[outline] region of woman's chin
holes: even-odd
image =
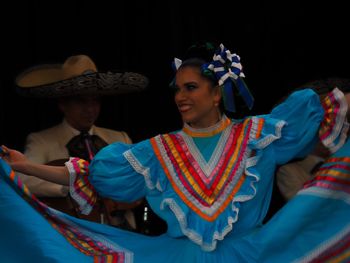
[[[189,116],[182,115],[182,120],[185,124],[186,123],[190,125],[193,121],[194,119]]]

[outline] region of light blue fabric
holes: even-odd
[[[72,247],[63,236],[56,231],[47,221],[47,220],[25,201],[21,197],[9,183],[8,185],[9,180],[3,175],[9,172],[9,167],[0,159],[0,250],[0,261],[8,263],[18,262],[88,262],[89,258]],[[64,252],[69,250],[69,254]]]
[[[303,156],[310,150],[317,139],[317,132],[324,113],[317,95],[310,90],[296,92],[284,103],[273,110],[271,114],[257,117],[264,119],[264,126],[260,139],[249,141],[249,147],[257,152],[254,160],[258,162],[247,168],[249,175],[237,195],[241,198],[226,208],[214,222],[210,223],[201,218],[182,201],[173,189],[153,151],[150,141],[146,140],[137,144],[129,145],[117,143],[107,146],[96,155],[90,166],[90,181],[101,195],[118,200],[133,201],[145,196],[156,213],[168,223],[168,232],[158,237],[149,237],[124,231],[111,227],[73,218],[63,215],[82,228],[103,236],[112,243],[116,244],[132,253],[134,262],[259,262],[289,262],[301,258],[340,231],[345,228],[350,217],[349,202],[343,199],[336,199],[304,193],[300,194],[290,202],[263,227],[262,222],[266,214],[271,197],[273,176],[276,165],[286,162],[297,156]],[[51,227],[40,214],[35,211],[14,192],[2,175],[0,181],[0,258],[6,258],[7,262],[20,262],[29,258],[37,262],[92,262],[92,259],[81,254]],[[213,251],[204,251],[201,247],[188,237],[188,231],[197,232],[206,242],[212,240],[213,230],[222,231],[228,225],[227,220],[230,215],[238,220],[232,224],[232,230],[222,237],[223,240],[214,239],[216,246]],[[185,217],[186,229],[181,223],[170,206],[165,200],[173,200]],[[198,147],[210,147],[212,152],[216,144],[208,144],[208,139],[195,138],[195,143]],[[204,159],[209,160],[211,154],[208,148]],[[346,150],[341,154],[349,156],[350,152]]]

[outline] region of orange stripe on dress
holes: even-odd
[[[22,184],[20,178],[16,176],[16,175],[12,169],[9,174],[6,174],[10,180],[11,184],[15,186],[18,190],[24,193],[24,199],[46,218],[50,225],[58,231],[71,245],[77,249],[82,253],[93,258],[95,262],[101,263],[106,261],[106,259],[110,259],[115,262],[119,262],[121,263],[125,261],[125,251],[116,251],[106,246],[98,240],[95,240],[81,232],[78,228],[68,222],[58,214],[52,212],[47,205],[39,201],[34,195],[30,194],[28,188]]]
[[[350,233],[348,232],[341,238],[341,242],[337,242],[329,247],[314,259],[309,262],[311,263],[325,263],[323,262],[332,263],[342,263],[349,262],[350,254]]]
[[[336,118],[340,108],[339,102],[335,99],[334,95],[331,92],[331,94],[325,97],[322,102],[322,105],[325,111],[325,113],[323,121],[321,122],[321,126],[319,132],[319,137],[323,140],[329,136],[332,132],[336,122]]]
[[[196,162],[192,155],[189,152],[187,148],[183,147],[184,148],[177,148],[177,152],[173,151],[172,150],[172,154],[176,157],[177,153],[180,153],[184,151],[188,154],[190,158],[188,158],[188,156],[184,156],[181,160],[177,162],[175,161],[171,162],[176,166],[180,163],[181,167],[180,168],[182,167],[182,163],[184,164],[182,169],[178,171],[180,181],[181,180],[184,184],[184,180],[190,179],[188,180],[192,186],[193,186],[198,184],[200,189],[204,192],[206,196],[210,196],[212,193],[211,189],[217,185],[213,185],[210,189],[207,188],[207,184],[205,184],[195,168],[194,169],[193,164]],[[182,176],[182,172],[186,173],[186,167],[188,170],[189,174],[184,179]],[[171,148],[171,141],[167,141],[170,148]],[[229,155],[224,159],[229,159]],[[176,138],[172,138],[172,139],[176,140]],[[192,178],[193,176],[193,181],[191,180]],[[176,148],[176,143],[175,146]],[[218,175],[217,178],[219,177]]]
[[[210,197],[205,191],[205,186],[202,188],[198,185],[196,179],[192,177],[198,174],[191,174],[187,168],[182,161],[179,157],[178,152],[172,150],[172,155],[168,154],[168,156],[172,161],[175,168],[179,168],[178,164],[180,163],[180,169],[182,170],[176,169],[179,177],[184,186],[190,187],[186,182],[188,181],[194,189],[198,195],[204,199],[207,203],[212,204],[217,198],[219,192],[223,189],[224,185],[230,182],[232,180],[228,180],[229,175],[234,175],[242,159],[243,154],[241,154],[237,159],[237,155],[242,152],[240,147],[236,147],[234,155],[231,159],[227,167],[223,167],[221,173],[217,175],[216,180],[212,187],[215,189],[211,194]],[[242,141],[245,137],[244,146],[248,140],[248,136],[244,136],[244,133],[240,133],[238,145],[242,145]],[[171,138],[167,136],[164,136],[168,144],[172,144]],[[232,168],[235,163],[238,159],[238,163],[233,170]],[[185,179],[181,177],[182,172],[185,176]],[[174,155],[176,160],[172,159],[171,156]],[[198,183],[202,183],[201,179]],[[180,147],[179,151],[183,150]],[[231,151],[233,148],[231,146]]]
[[[318,187],[328,189],[335,191],[342,191],[350,194],[350,157],[332,157],[334,158],[327,159],[325,163],[321,167],[315,175],[313,179],[305,183],[304,188],[314,187]]]
[[[205,132],[201,131],[202,132],[196,132],[189,129],[185,127],[182,129],[184,132],[192,137],[208,137],[213,136],[221,132],[227,128],[231,123],[232,121],[228,118],[227,118],[222,122],[221,122],[219,127],[216,128],[216,129],[209,132]]]
[[[187,197],[178,186],[173,179],[164,159],[163,159],[162,155],[154,138],[151,138],[150,141],[156,155],[165,173],[173,187],[174,190],[185,203],[189,207],[200,216],[204,219],[211,222],[213,221],[225,210],[232,200],[234,196],[238,191],[245,180],[246,176],[247,175],[243,173],[241,177],[239,179],[236,185],[223,203],[220,208],[216,209],[218,210],[210,216],[202,212],[201,209],[194,205]]]
[[[241,130],[242,126],[243,125],[236,125],[236,127],[232,127],[231,134],[230,134],[225,147],[222,153],[223,158],[221,158],[217,164],[217,168],[213,170],[209,177],[209,178],[214,177],[215,174],[223,174],[224,168],[227,167],[227,163],[229,162],[230,158],[230,156],[232,156],[234,142],[236,142],[238,137],[239,137],[239,131]],[[189,152],[185,143],[183,147],[187,155],[185,160],[184,160],[187,167],[191,167],[195,166],[198,167],[198,170],[194,168],[197,172],[190,172],[193,176],[197,183],[202,182],[207,186],[207,183],[204,183],[202,177],[197,173],[200,172],[205,176],[203,172],[200,169],[199,165],[193,157]],[[203,187],[202,188],[208,197],[209,196],[210,196],[215,188],[219,179],[220,179],[219,176],[215,176],[214,180],[215,181],[211,180],[211,188]]]

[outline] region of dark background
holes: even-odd
[[[310,1],[236,1],[174,1],[168,2],[142,1],[84,1],[80,0],[24,1],[15,0],[1,7],[1,54],[0,97],[1,101],[0,122],[0,143],[22,150],[26,134],[30,132],[46,128],[60,121],[61,117],[53,101],[48,100],[23,98],[15,93],[14,78],[23,70],[36,64],[51,63],[63,63],[68,56],[79,54],[87,54],[93,59],[100,70],[116,69],[133,71],[145,74],[151,80],[147,90],[141,93],[106,98],[98,124],[107,127],[128,132],[132,139],[136,142],[154,135],[180,128],[181,122],[173,101],[173,94],[168,86],[174,74],[171,68],[171,62],[174,57],[182,57],[188,47],[198,41],[210,41],[221,42],[231,51],[240,55],[247,83],[257,101],[251,114],[266,113],[286,93],[307,81],[318,78],[333,77],[350,77],[349,65],[350,57],[349,28],[350,24],[346,8],[335,1],[328,1],[324,4]]]

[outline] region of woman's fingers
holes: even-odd
[[[1,145],[0,150],[0,156],[4,157],[2,156],[8,156],[10,151],[10,149],[3,145]]]

